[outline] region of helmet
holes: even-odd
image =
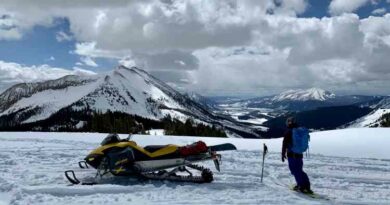
[[[293,117],[288,117],[286,121],[286,126],[289,126],[291,124],[296,124],[297,123],[295,118]]]

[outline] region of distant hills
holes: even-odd
[[[390,97],[386,96],[343,95],[337,95],[329,91],[318,88],[288,90],[277,95],[245,99],[240,99],[229,97],[224,98],[220,97],[211,99],[217,99],[219,112],[231,116],[237,120],[246,123],[250,126],[262,126],[267,128],[267,131],[262,133],[262,137],[280,137],[285,128],[285,121],[288,116],[294,116],[300,121],[302,125],[314,130],[321,130],[334,129],[352,126],[380,126],[382,121],[381,116],[387,112],[378,111],[390,107]]]

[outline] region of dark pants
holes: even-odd
[[[303,159],[301,158],[288,157],[288,162],[291,173],[295,178],[296,182],[299,187],[304,188],[310,189],[310,183],[309,179],[307,175],[303,170]]]

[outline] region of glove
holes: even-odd
[[[285,154],[282,154],[282,162],[284,162],[286,158],[287,158]]]

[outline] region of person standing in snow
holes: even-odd
[[[294,188],[295,191],[299,191],[305,193],[311,194],[313,193],[310,187],[310,181],[307,175],[303,170],[303,153],[298,153],[302,151],[292,151],[294,150],[298,150],[303,148],[297,148],[293,146],[303,146],[301,145],[294,145],[294,140],[298,144],[294,138],[299,128],[307,132],[307,138],[309,138],[308,132],[306,128],[299,127],[298,123],[296,121],[294,117],[289,117],[286,121],[287,130],[284,134],[282,149],[282,162],[284,162],[287,158],[289,167],[291,173],[294,177],[296,181],[296,185]],[[308,147],[308,139],[302,144],[306,144]],[[307,147],[302,149],[307,150]]]

